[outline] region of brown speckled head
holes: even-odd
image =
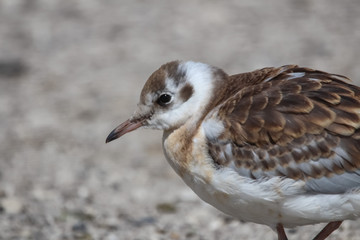
[[[164,130],[176,129],[182,125],[191,120],[193,128],[197,126],[209,111],[228,97],[227,90],[236,90],[233,88],[229,88],[229,79],[227,74],[220,69],[203,63],[188,61],[173,61],[163,65],[150,76],[142,89],[138,106],[131,118],[126,123],[121,125],[115,132],[120,132],[124,134],[139,127],[145,127]],[[119,136],[113,133],[111,140]]]
[[[177,71],[179,63],[179,61],[173,61],[163,65],[157,70],[153,73],[151,75],[146,82],[141,92],[140,99],[140,103],[145,104],[146,100],[146,95],[149,93],[154,93],[159,92],[164,90],[166,86],[165,81],[168,76],[169,76],[169,72],[176,71]]]
[[[158,129],[167,129],[177,127],[183,124],[189,119],[194,116],[198,116],[210,109],[208,107],[211,102],[212,94],[221,80],[226,80],[227,76],[222,70],[202,63],[178,61],[173,61],[163,65],[150,76],[142,89],[139,102],[138,107],[131,119],[134,123],[140,119],[144,122],[143,126]]]

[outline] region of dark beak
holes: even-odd
[[[140,121],[141,122],[131,122],[130,119],[121,124],[117,127],[110,133],[106,139],[106,143],[110,142],[118,138],[127,133],[135,130],[143,125],[144,124]]]

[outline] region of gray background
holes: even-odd
[[[188,239],[220,240],[245,239],[276,239],[276,235],[266,226],[240,222],[226,216],[199,200],[174,173],[163,157],[160,132],[145,130],[134,132],[113,143],[105,145],[104,141],[110,130],[130,116],[136,105],[141,88],[149,75],[163,63],[177,59],[202,61],[222,68],[230,74],[253,70],[257,68],[294,63],[348,76],[356,82],[360,80],[360,0],[337,0],[221,1],[191,0],[180,1],[158,0],[151,1],[129,0],[0,0],[0,239],[104,239],[108,240],[127,239],[171,239],[175,240]],[[330,239],[355,239],[360,233],[360,221],[346,221]],[[310,239],[323,225],[296,228],[287,232],[290,239]]]

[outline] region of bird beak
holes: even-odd
[[[106,143],[110,142],[120,137],[125,134],[135,130],[140,127],[143,126],[143,122],[142,121],[132,122],[129,118],[128,120],[124,122],[117,127],[110,133],[106,139]]]

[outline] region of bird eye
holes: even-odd
[[[157,102],[160,106],[164,106],[170,103],[172,99],[172,96],[168,94],[163,94],[158,98]]]

